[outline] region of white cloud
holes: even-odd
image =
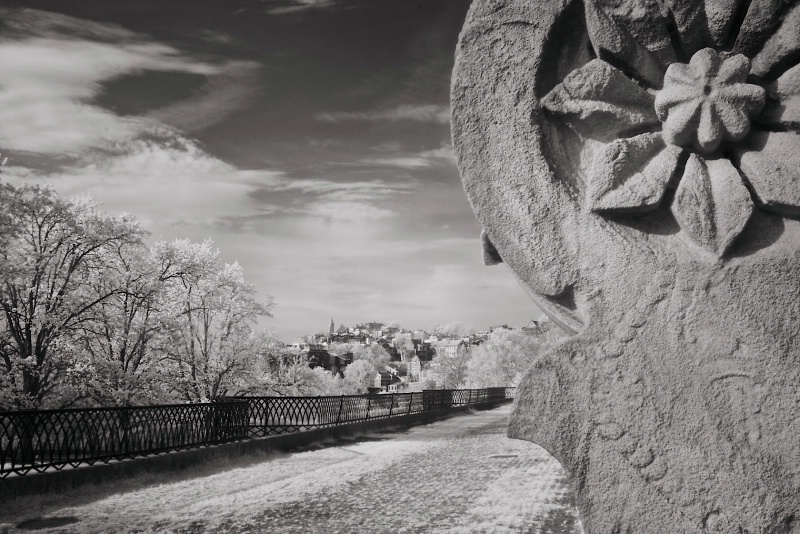
[[[293,178],[278,170],[241,170],[206,153],[190,140],[167,131],[170,137],[151,136],[149,140],[142,139],[114,144],[114,154],[92,152],[81,158],[77,164],[54,173],[44,174],[19,166],[6,167],[4,177],[11,183],[31,182],[52,185],[62,195],[68,197],[89,193],[111,213],[132,212],[152,231],[158,234],[168,232],[169,227],[195,225],[205,228],[226,228],[230,231],[259,232],[269,225],[265,215],[281,214],[301,218],[322,219],[328,221],[372,221],[392,216],[394,212],[383,205],[394,196],[412,191],[414,183],[393,184],[380,180],[369,180],[356,182],[337,182],[333,180]],[[291,202],[284,196],[271,199],[272,194],[291,193]]]
[[[410,157],[379,158],[373,159],[366,159],[362,160],[362,164],[397,167],[407,169],[414,169],[427,168],[432,166],[433,162],[431,159],[423,157]]]
[[[368,112],[328,112],[315,115],[316,119],[324,122],[363,121],[371,122],[390,121],[409,121],[444,124],[450,124],[450,111],[449,106],[428,104],[426,105],[406,105],[384,110],[376,110]]]
[[[360,161],[361,164],[396,167],[413,170],[414,169],[429,168],[441,162],[455,163],[455,156],[452,147],[447,146],[432,150],[424,151],[414,154],[402,156],[379,158],[368,158]]]
[[[10,167],[5,175],[10,182],[35,182],[52,185],[61,195],[68,197],[88,193],[103,204],[106,211],[113,213],[132,212],[139,217],[147,228],[158,233],[170,225],[205,224],[220,217],[237,215],[248,208],[247,194],[258,185],[280,181],[282,173],[274,171],[241,171],[205,153],[188,140],[176,137],[165,144],[161,142],[138,140],[116,147],[121,151],[113,156],[104,155],[93,160],[88,156],[83,163],[46,176],[29,170]]]
[[[101,83],[120,76],[147,70],[200,74],[212,77],[204,94],[195,98],[194,116],[191,126],[196,127],[219,121],[220,115],[240,108],[250,95],[241,85],[252,78],[255,67],[252,63],[239,62],[217,65],[197,61],[166,45],[150,42],[144,37],[117,27],[34,10],[3,10],[0,14],[10,29],[0,41],[0,62],[3,66],[0,87],[0,143],[5,149],[48,154],[68,153],[77,154],[84,150],[134,138],[154,125],[153,119],[144,117],[120,117],[90,102],[102,89]],[[161,113],[171,115],[169,108]]]
[[[333,0],[267,0],[268,7],[264,12],[274,15],[280,15],[289,14],[306,10],[311,9],[328,8],[334,6],[336,2]]]
[[[248,108],[257,101],[262,82],[260,78],[261,70],[257,63],[246,61],[233,61],[219,67],[217,73],[210,75],[207,83],[190,98],[147,114],[148,117],[178,128],[185,132],[193,132],[218,123],[232,114]]]

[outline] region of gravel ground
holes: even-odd
[[[276,454],[230,466],[219,472],[97,497],[96,499],[62,497],[56,506],[51,505],[4,520],[9,533],[28,532],[23,521],[49,517],[53,526],[36,532],[85,533],[304,533],[495,533],[578,534],[582,531],[561,466],[539,446],[504,437],[510,405],[496,409],[466,414],[399,432],[379,433],[331,445],[320,444],[291,454]]]

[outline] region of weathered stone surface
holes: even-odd
[[[674,174],[679,161],[680,150],[676,147],[666,147],[659,133],[647,133],[628,138],[617,139],[600,149],[589,170],[589,195],[592,209],[596,211],[609,210],[649,211],[657,208],[661,201],[667,185]]]
[[[723,59],[718,52],[708,47],[694,53],[689,64],[673,63],[666,69],[664,86],[654,101],[658,116],[663,122],[663,132],[664,140],[677,146],[694,145],[695,149],[703,153],[710,153],[718,148],[723,140],[741,141],[750,132],[750,118],[761,110],[765,101],[765,88],[745,82],[750,70],[750,60],[740,54]]]
[[[796,117],[800,91],[800,56],[794,51],[796,1],[670,0],[659,2],[624,0],[474,0],[458,47],[452,87],[453,138],[466,193],[488,237],[484,241],[490,263],[501,259],[511,268],[540,307],[574,336],[535,362],[520,387],[509,434],[541,444],[563,464],[572,480],[586,533],[800,533],[800,193],[800,128]],[[706,80],[692,99],[663,80],[669,68]],[[676,105],[686,104],[699,119],[667,123]],[[674,124],[679,135],[664,135]],[[750,61],[759,69],[749,77]],[[664,49],[665,34],[674,50]]]

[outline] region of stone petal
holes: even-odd
[[[598,56],[609,61],[622,68],[628,69],[627,74],[646,83],[651,87],[660,88],[663,80],[663,74],[667,64],[673,61],[674,56],[660,60],[657,54],[650,50],[632,35],[624,23],[631,21],[629,17],[614,15],[609,6],[605,5],[599,0],[586,0],[585,5],[586,20],[590,37]],[[646,9],[634,10],[632,5],[627,11],[623,9],[622,14],[649,11]],[[658,6],[654,5],[654,13],[658,13]]]
[[[737,149],[741,170],[750,183],[760,204],[761,209],[787,216],[800,217],[800,152],[797,148],[800,144],[800,134],[792,132],[753,132],[744,147]]]
[[[748,191],[742,182],[741,177],[728,159],[705,160],[693,153],[687,162],[684,174],[678,187],[672,207],[672,211],[681,228],[695,242],[720,258],[743,230],[753,211],[753,204]]]
[[[800,64],[789,70],[768,87],[768,92],[773,101],[768,101],[761,115],[761,120],[767,123],[782,123],[789,126],[794,125],[795,130],[800,131]]]
[[[705,76],[705,81],[716,76],[721,64],[718,54],[712,48],[706,48],[699,51],[692,56],[689,65],[696,72],[701,73]]]
[[[675,63],[669,66],[665,74],[665,82],[667,81],[690,87],[696,87],[702,83],[701,77],[695,70],[695,69],[687,64],[679,63]]]
[[[788,4],[787,0],[752,0],[741,26],[731,53],[736,54],[740,53],[752,58],[756,54],[781,21],[785,10]]]
[[[660,120],[665,121],[668,117],[671,109],[684,103],[702,99],[702,93],[698,91],[696,86],[681,85],[677,87],[672,86],[659,92],[656,96],[655,103],[655,107],[656,113]]]
[[[776,70],[780,71],[792,66],[791,61],[797,62],[797,54],[800,50],[800,4],[796,4],[786,16],[778,30],[772,35],[758,54],[754,57],[751,72],[754,76],[761,78],[771,74]]]
[[[764,103],[766,92],[762,87],[754,84],[739,83],[736,84],[718,87],[716,90],[724,99],[741,107],[748,114],[758,112]]]
[[[694,141],[694,133],[699,122],[701,109],[702,99],[694,99],[672,107],[663,126],[663,133],[664,139],[668,142],[679,146],[688,144]]]
[[[659,133],[648,133],[625,139],[620,139],[606,145],[595,157],[589,179],[589,198],[590,208],[594,211],[644,212],[656,209],[660,203],[667,185],[676,169],[681,149],[672,145],[665,145]]]
[[[744,55],[738,54],[724,60],[721,65],[716,77],[716,83],[728,85],[735,84],[740,84],[745,82],[750,71],[750,60]]]
[[[720,144],[722,140],[723,134],[721,127],[720,120],[714,105],[710,101],[705,101],[702,106],[697,134],[697,143],[701,150],[708,152],[715,150]]]
[[[654,109],[654,97],[640,87],[621,72],[602,60],[596,59],[569,74],[564,80],[542,99],[542,105],[550,112],[565,116],[565,120],[579,132],[590,137],[603,138],[609,135],[616,137],[621,133],[640,126],[657,125],[659,121]]]
[[[704,95],[703,89],[703,83],[698,79],[698,75],[689,65],[685,64],[676,63],[669,66],[665,74],[665,80],[664,89],[658,92],[654,101],[657,116],[661,121],[665,121],[673,107],[683,103],[690,102],[696,99],[702,99]]]
[[[739,106],[731,104],[729,101],[718,99],[715,103],[715,108],[724,128],[726,139],[736,141],[743,139],[750,130],[750,121],[748,117]]]

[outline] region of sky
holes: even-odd
[[[0,1],[0,152],[9,158],[2,180],[46,184],[66,198],[89,194],[110,214],[133,213],[150,233],[149,242],[179,238],[212,239],[226,262],[238,261],[262,298],[273,296],[277,305],[263,325],[286,341],[326,330],[332,317],[336,325],[392,321],[412,330],[457,321],[480,330],[495,325],[523,326],[541,314],[505,266],[483,267],[478,225],[463,192],[450,140],[448,93],[455,45],[469,5],[467,0],[149,0]]]

